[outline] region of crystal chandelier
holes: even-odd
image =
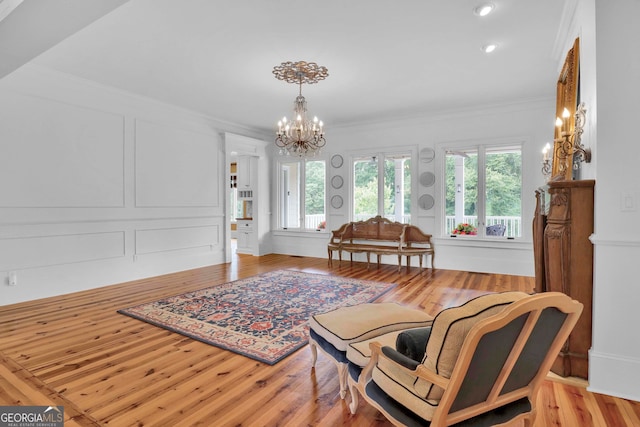
[[[299,93],[294,102],[294,110],[293,120],[288,120],[286,116],[279,122],[275,142],[276,146],[280,148],[280,155],[315,156],[326,143],[324,136],[323,122],[316,117],[311,120],[307,119],[307,104],[305,99],[302,95],[302,83],[313,84],[325,79],[328,75],[327,68],[312,62],[299,61],[297,62],[286,62],[274,67],[273,73],[277,79],[292,83],[297,83],[299,87]]]

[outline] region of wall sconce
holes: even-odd
[[[550,143],[547,143],[543,149],[542,152],[543,156],[542,169],[542,173],[548,180],[548,178],[551,174],[552,170],[552,166],[550,157],[550,153],[551,147]]]
[[[586,108],[584,103],[580,103],[577,108],[575,114],[575,123],[573,132],[566,131],[568,119],[570,115],[569,111],[565,108],[562,115],[562,120],[559,116],[556,120],[556,125],[559,129],[559,133],[560,137],[554,140],[555,148],[555,158],[559,160],[559,168],[560,172],[565,172],[569,166],[568,159],[572,157],[572,166],[574,170],[578,170],[581,162],[591,163],[591,153],[590,149],[584,147],[581,142],[581,138],[586,118]]]

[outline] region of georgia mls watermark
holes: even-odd
[[[64,427],[64,406],[0,406],[0,427]]]

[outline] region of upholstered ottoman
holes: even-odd
[[[315,315],[309,319],[310,335],[310,344],[314,367],[317,359],[317,347],[332,359],[337,366],[341,398],[346,397],[348,366],[347,351],[349,344],[374,338],[391,332],[432,325],[433,317],[424,312],[406,307],[396,303],[371,303],[345,307],[328,312]]]

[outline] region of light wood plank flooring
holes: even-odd
[[[512,290],[533,291],[533,278],[525,277],[413,268],[400,271],[390,265],[367,268],[365,263],[344,263],[328,268],[326,259],[273,255],[258,257],[239,255],[230,263],[100,288],[89,291],[0,307],[0,405],[64,405],[67,426],[390,426],[377,411],[361,400],[357,415],[350,415],[347,401],[340,400],[335,366],[321,354],[316,368],[311,370],[311,357],[308,345],[274,366],[269,366],[116,313],[116,309],[277,269],[288,269],[397,283],[397,287],[379,301],[396,301],[435,314],[445,308],[457,305],[486,292]],[[547,380],[539,399],[539,415],[536,426],[640,426],[640,403],[587,392],[579,382]]]

